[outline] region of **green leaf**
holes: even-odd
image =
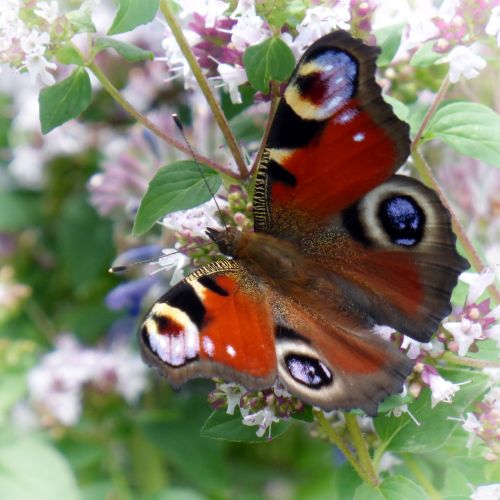
[[[97,31],[91,17],[91,12],[88,8],[86,9],[80,9],[72,11],[67,13],[66,16],[74,30],[78,33],[93,33]]]
[[[436,63],[440,59],[444,56],[433,51],[434,41],[430,41],[425,43],[417,50],[413,56],[410,61],[410,65],[416,67],[427,67],[431,66]]]
[[[39,110],[42,133],[45,134],[49,132],[53,129],[69,120],[77,117],[87,108],[91,101],[91,86],[89,76],[84,68],[76,68],[68,78],[54,85],[42,89],[39,96]]]
[[[244,54],[243,59],[244,65],[249,81],[254,88],[264,93],[269,92],[269,84],[271,80],[282,82],[288,79],[294,70],[295,64],[295,59],[291,50],[280,38],[273,37],[266,40],[260,44],[248,47]]]
[[[14,405],[24,397],[26,393],[26,373],[2,373],[0,379],[0,426],[4,426],[10,419],[10,411]]]
[[[482,484],[486,484],[490,482],[494,482],[494,480],[486,477],[486,468],[487,462],[482,458],[464,457],[454,457],[446,464],[446,472],[444,484],[444,494],[451,496],[463,494],[464,491],[469,491],[469,485],[477,486]]]
[[[27,227],[39,224],[41,220],[41,206],[40,197],[36,194],[32,193],[18,192],[3,192],[0,198],[0,231],[14,231],[24,229]]]
[[[249,426],[243,425],[240,410],[236,409],[233,415],[229,415],[223,410],[216,410],[209,416],[201,430],[201,436],[210,438],[230,441],[251,443],[268,442],[284,433],[290,427],[291,420],[281,420],[271,425],[271,438],[270,438],[268,429],[263,436],[259,438],[256,434],[259,426]]]
[[[409,108],[403,103],[397,99],[391,96],[387,95],[383,95],[383,99],[389,104],[390,104],[393,109],[393,111],[400,120],[407,121],[409,114]]]
[[[0,490],[2,498],[12,500],[25,500],[29,498],[40,500],[51,500],[55,499],[74,500],[80,499],[76,482],[72,472],[64,458],[53,448],[43,441],[30,437],[15,436],[0,444]]]
[[[441,370],[441,375],[447,380],[458,383],[470,380],[470,382],[461,386],[459,391],[454,395],[452,404],[440,402],[432,409],[430,390],[426,388],[417,400],[409,406],[409,410],[420,424],[418,427],[408,413],[404,413],[400,417],[381,415],[374,419],[375,428],[385,448],[389,451],[417,453],[430,452],[442,446],[460,423],[460,418],[472,402],[481,397],[488,383],[488,378],[482,374],[467,370]]]
[[[159,169],[149,184],[148,189],[140,204],[133,228],[133,234],[137,236],[142,234],[151,228],[158,219],[170,213],[195,207],[207,201],[211,198],[210,190],[213,194],[219,189],[222,180],[219,174],[212,169],[202,164],[198,164],[191,160],[173,162]],[[206,188],[205,179],[211,189]]]
[[[80,289],[94,285],[97,278],[105,274],[113,257],[114,248],[112,240],[112,227],[109,221],[98,216],[94,209],[87,204],[83,197],[75,195],[65,202],[59,221],[59,227],[57,245],[60,268],[67,274],[73,287]],[[103,320],[102,315],[95,319]]]
[[[377,42],[382,51],[378,58],[377,63],[378,65],[383,66],[389,65],[394,57],[400,45],[401,41],[402,32],[405,25],[404,23],[400,23],[392,25],[377,30],[375,34]]]
[[[211,497],[220,497],[220,493],[229,487],[228,466],[228,457],[225,452],[227,443],[217,440],[201,438],[199,431],[207,417],[210,410],[206,401],[206,385],[204,394],[198,396],[192,392],[183,399],[170,400],[169,411],[162,414],[146,414],[139,419],[138,423],[151,443],[162,453],[181,475],[187,478],[189,483],[197,486],[203,492],[211,493]]]
[[[100,37],[96,39],[95,46],[96,53],[107,48],[112,48],[118,52],[123,58],[130,62],[134,62],[148,59],[151,60],[154,58],[154,53],[150,51],[144,50],[134,45],[124,42],[107,37]]]
[[[63,64],[74,64],[80,66],[86,65],[80,54],[75,48],[69,45],[65,45],[58,48],[55,53],[57,60]]]
[[[414,500],[425,500],[428,498],[423,489],[412,481],[402,476],[391,476],[380,483],[378,487],[374,488],[365,483],[357,489],[354,496],[354,500],[399,500],[403,499]]]
[[[432,119],[424,135],[425,139],[439,138],[462,154],[485,162],[500,168],[500,115],[484,105],[470,102],[451,102],[440,107]]]
[[[108,32],[108,35],[112,35],[130,31],[138,26],[152,21],[158,9],[159,4],[159,0],[119,0],[119,8],[111,27]]]

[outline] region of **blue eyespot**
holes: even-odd
[[[419,243],[423,237],[425,225],[425,213],[415,200],[412,197],[403,195],[395,195],[383,200],[379,206],[378,215],[384,229],[393,243],[400,246],[411,247]]]

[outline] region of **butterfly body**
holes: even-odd
[[[419,341],[428,341],[443,317],[450,312],[450,294],[466,262],[457,254],[449,214],[434,192],[416,180],[393,173],[407,158],[409,150],[408,126],[396,118],[389,106],[383,100],[374,79],[377,48],[368,47],[345,32],[335,32],[319,40],[308,49],[291,77],[277,111],[257,174],[254,191],[254,231],[207,229],[207,234],[217,243],[221,252],[231,258],[214,262],[194,272],[159,299],[145,318],[140,337],[143,357],[177,386],[194,377],[220,377],[241,383],[249,389],[267,388],[278,379],[291,392],[305,401],[327,409],[361,408],[369,414],[375,414],[380,401],[390,394],[399,393],[414,363],[399,349],[376,334],[378,325],[388,325]]]

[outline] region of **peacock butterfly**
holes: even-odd
[[[443,317],[450,313],[450,296],[459,275],[468,265],[456,251],[449,213],[434,192],[415,179],[393,174],[409,155],[409,129],[383,100],[374,76],[379,48],[368,46],[342,30],[322,37],[305,52],[288,83],[278,107],[256,177],[254,192],[254,231],[207,229],[207,234],[230,259],[220,260],[198,269],[160,298],[148,312],[139,335],[143,358],[177,386],[194,377],[219,377],[240,383],[250,390],[267,388],[278,379],[289,391],[304,401],[328,410],[360,408],[373,416],[384,397],[400,392],[414,364],[402,351],[373,332],[377,325],[388,325],[418,341],[428,342]]]

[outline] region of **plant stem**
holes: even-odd
[[[443,355],[443,359],[449,362],[457,365],[477,368],[481,369],[486,368],[500,368],[500,362],[496,361],[488,360],[477,359],[466,357],[461,357],[447,350]]]
[[[408,454],[403,455],[405,463],[409,469],[413,474],[418,481],[420,486],[424,489],[428,496],[429,500],[441,500],[442,496],[435,488],[421,469],[416,461]]]
[[[269,113],[264,132],[260,147],[256,156],[250,172],[252,176],[256,171],[260,163],[267,141],[269,134],[279,102],[280,98],[279,91],[279,87],[276,81],[271,81],[271,94],[272,96],[270,106]]]
[[[181,28],[171,10],[167,0],[161,0],[160,5],[160,9],[164,16],[180,48],[182,53],[186,59],[200,88],[204,95],[211,109],[215,119],[227,142],[229,148],[238,168],[240,180],[248,177],[248,171],[246,167],[245,162],[238,144],[220,107],[214,96],[210,87],[197,61]]]
[[[447,75],[442,82],[434,100],[430,107],[427,111],[418,130],[412,143],[412,147],[416,148],[419,144],[424,133],[427,127],[437,108],[441,102],[444,98],[449,87],[449,79]]]
[[[324,414],[321,410],[313,410],[315,418],[323,431],[332,443],[339,448],[354,469],[363,480],[364,481],[374,487],[379,483],[377,481],[373,482],[373,478],[369,475],[356,459],[354,455],[348,447],[346,442],[341,436],[337,434]]]
[[[428,110],[416,135],[412,143],[411,149],[411,153],[415,166],[425,183],[434,189],[437,193],[441,201],[451,214],[453,228],[466,253],[469,260],[476,271],[481,272],[486,268],[486,263],[482,260],[474,246],[467,235],[465,229],[455,214],[448,199],[435,178],[431,169],[418,149],[426,129],[436,110],[441,102],[444,98],[449,87],[449,79],[447,75],[441,84],[432,104]],[[500,303],[500,292],[493,283],[488,288],[490,295],[497,304]]]
[[[98,66],[93,62],[87,64],[87,66],[93,73],[113,99],[119,104],[132,116],[139,122],[164,141],[179,150],[191,156],[191,152],[187,145],[173,138],[167,134],[140,112],[127,100],[123,96],[116,88]],[[194,153],[195,158],[199,161],[224,174],[235,177],[235,173],[228,167],[223,166],[201,155]]]
[[[346,425],[352,440],[352,442],[356,449],[360,464],[370,478],[370,484],[377,485],[379,481],[368,450],[367,444],[363,436],[355,415],[350,413],[344,413]]]

